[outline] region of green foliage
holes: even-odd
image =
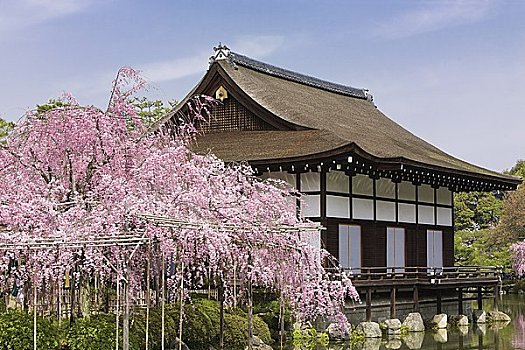
[[[262,319],[268,326],[270,330],[273,339],[279,339],[280,329],[279,319],[280,309],[280,302],[277,300],[270,301],[262,301],[254,305],[254,313]],[[290,329],[292,324],[291,311],[290,309],[285,307],[284,310],[284,329]]]
[[[205,299],[196,299],[190,304],[186,304],[183,322],[183,341],[192,349],[207,349],[210,344],[218,344],[220,333],[220,307],[218,302]],[[225,313],[225,328],[224,339],[228,348],[242,348],[247,345],[248,329],[248,323],[246,313],[239,309]],[[167,344],[175,344],[175,340],[178,336],[179,322],[179,304],[170,304],[165,307],[165,335]],[[150,309],[150,346],[153,350],[161,348],[161,311],[159,307]],[[268,325],[260,318],[254,315],[253,322],[254,334],[260,337],[262,341],[268,344],[272,341]],[[135,313],[132,332],[140,339],[145,339],[145,310]]]
[[[318,332],[314,327],[310,327],[305,329],[294,329],[292,335],[293,343],[296,348],[307,350],[314,349],[318,348],[319,346],[324,347],[329,346],[329,337],[327,333],[323,332]]]
[[[86,349],[95,350],[111,350],[115,348],[115,316],[108,314],[98,314],[90,317],[89,319],[83,318],[78,319],[70,328],[68,334],[67,343],[70,350],[82,350]],[[135,350],[139,349],[138,339],[130,335],[130,349]],[[122,330],[120,330],[119,340],[122,345]]]
[[[510,169],[505,171],[505,173],[510,175],[519,176],[525,179],[525,160],[518,160],[514,166]]]
[[[502,201],[490,192],[471,192],[467,193],[461,192],[454,195],[454,204],[455,230],[477,230],[492,227],[498,224],[502,211]]]
[[[248,333],[248,322],[247,317],[237,310],[233,313],[229,313],[225,314],[225,328],[224,339],[226,344],[233,348],[243,348],[247,345]],[[272,342],[272,340],[268,326],[259,316],[253,316],[253,334],[259,337],[264,343],[268,344]]]
[[[400,327],[400,334],[401,336],[405,336],[408,335],[409,331],[409,330],[408,326],[407,326],[403,324]]]
[[[36,105],[36,110],[37,114],[44,114],[44,113],[56,108],[67,107],[68,103],[61,100],[54,99],[50,99],[45,103],[41,105]]]
[[[475,231],[463,230],[456,232],[454,245],[455,249],[456,264],[462,266],[511,266],[509,246],[512,243],[498,236],[494,229],[484,229]]]
[[[33,315],[25,312],[11,310],[0,315],[0,342],[2,349],[33,350]],[[48,319],[43,319],[39,317],[37,320],[37,348],[40,350],[53,350],[61,346],[61,331],[56,321]]]
[[[146,125],[150,125],[154,123],[165,115],[170,111],[176,106],[178,102],[174,100],[166,102],[167,104],[160,100],[151,101],[145,97],[140,98],[136,97],[132,100],[132,102],[138,115]]]
[[[6,142],[5,141],[6,136],[10,133],[9,132],[15,127],[15,123],[11,122],[9,122],[1,118],[0,119],[0,143]]]
[[[353,344],[359,343],[364,341],[365,339],[365,333],[361,330],[353,329],[350,336],[350,342]]]

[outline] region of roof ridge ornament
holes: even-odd
[[[210,64],[216,61],[222,60],[229,59],[230,55],[230,49],[225,45],[223,45],[220,41],[218,46],[213,47],[214,53],[210,58],[209,62]]]

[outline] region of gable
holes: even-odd
[[[264,131],[277,130],[277,128],[257,116],[251,111],[239,102],[235,97],[230,95],[226,98],[217,106],[213,110],[210,118],[207,123],[200,123],[197,128],[200,132],[207,133],[223,132],[242,131]]]

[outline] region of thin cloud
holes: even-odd
[[[172,81],[203,72],[207,69],[208,59],[213,53],[210,47],[210,50],[203,51],[191,56],[164,61],[154,62],[146,64],[138,68],[142,70],[142,75],[149,81],[153,82]],[[255,58],[264,58],[276,51],[284,44],[285,40],[283,36],[244,36],[232,43],[225,43],[234,51],[245,54]]]
[[[88,8],[95,0],[5,0],[0,3],[0,39],[6,38],[11,34],[20,30],[40,24],[54,19],[63,17],[80,12]]]
[[[453,1],[425,3],[424,7],[407,12],[378,27],[375,33],[378,36],[388,38],[404,38],[413,36],[446,28],[459,26],[477,22],[486,18],[492,11],[495,6],[495,1],[471,1]]]

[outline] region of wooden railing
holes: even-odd
[[[496,266],[455,266],[451,267],[368,267],[343,269],[356,285],[393,284],[451,284],[466,283],[470,284],[482,282],[492,283],[496,283],[501,280],[502,267]]]

